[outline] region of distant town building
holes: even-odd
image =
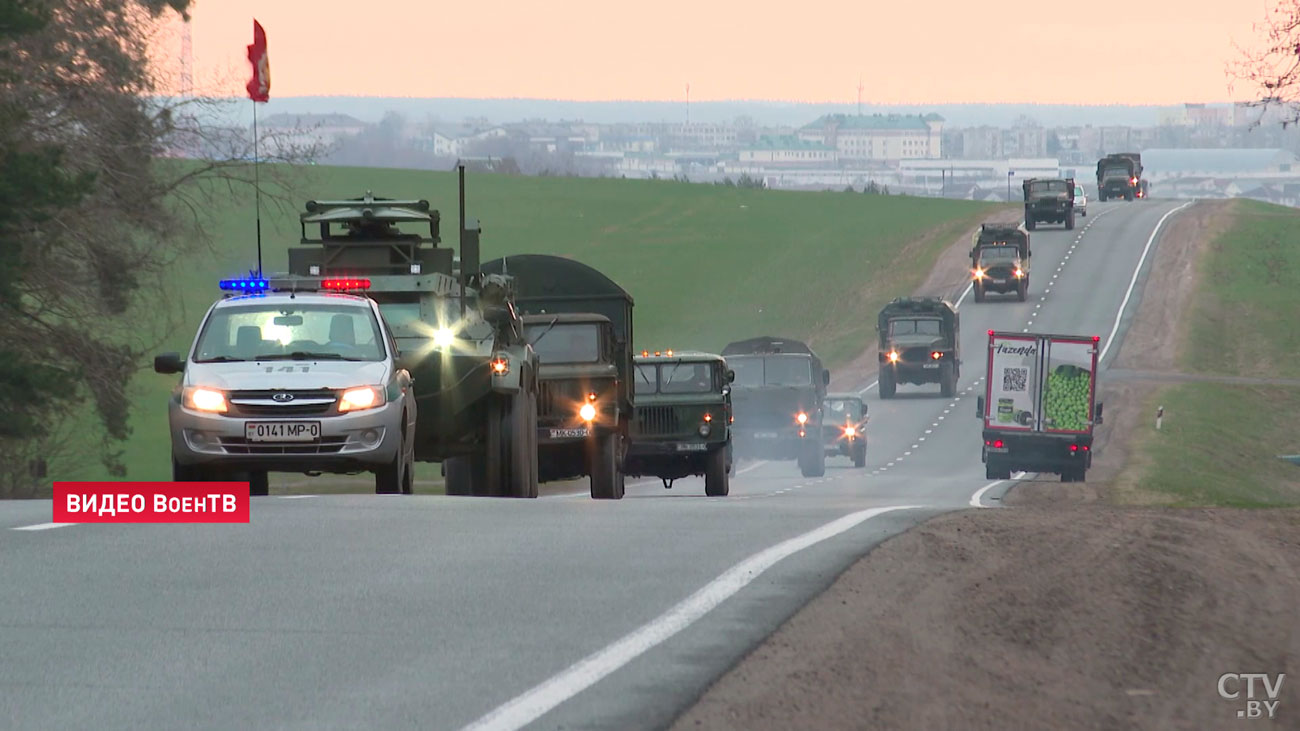
[[[835,148],[821,143],[805,140],[793,135],[787,136],[763,136],[754,145],[740,149],[739,162],[745,164],[798,165],[804,166],[833,164],[839,159]]]
[[[834,148],[841,162],[879,161],[884,162],[908,159],[929,159],[941,157],[943,118],[936,114],[920,116],[890,114],[858,115],[834,114],[824,116],[800,129],[797,134],[800,139]]]

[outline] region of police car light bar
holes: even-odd
[[[265,279],[256,277],[252,278],[243,278],[237,279],[221,280],[219,284],[221,290],[248,293],[254,293],[266,291],[270,286],[269,281]]]

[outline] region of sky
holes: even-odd
[[[854,103],[859,93],[866,104],[1010,103],[1073,104],[1167,104],[1245,100],[1245,88],[1230,92],[1225,69],[1240,53],[1232,45],[1258,46],[1260,32],[1253,29],[1275,0],[1063,0],[1054,4],[1038,0],[915,0],[908,2],[833,0],[808,5],[727,0],[659,0],[655,4],[583,0],[476,0],[454,3],[405,0],[194,0],[191,31],[196,92],[241,94],[250,69],[245,55],[255,17],[267,31],[273,97],[320,95],[569,99],[574,100],[684,100],[689,88],[690,100],[765,100]],[[165,75],[176,76],[180,66],[179,22],[160,30],[154,52]]]

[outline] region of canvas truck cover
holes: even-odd
[[[971,256],[974,261],[980,248],[987,246],[994,246],[1007,245],[1016,246],[1022,259],[1028,258],[1030,250],[1030,235],[1023,224],[987,224],[983,224],[972,236]]]
[[[1143,170],[1141,163],[1141,156],[1137,153],[1117,153],[1102,158],[1097,162],[1096,175],[1099,180],[1103,178],[1105,169],[1116,167],[1125,167],[1131,177],[1140,177]]]
[[[890,320],[901,317],[938,316],[943,320],[946,329],[952,333],[958,326],[958,313],[951,303],[939,297],[912,297],[910,298],[896,298],[885,306],[878,315],[878,328],[882,344],[889,327]]]
[[[806,343],[790,338],[767,336],[761,336],[744,340],[732,342],[723,348],[721,355],[748,355],[793,353],[817,356]]]
[[[633,299],[630,294],[603,273],[581,262],[561,256],[528,254],[511,256],[486,262],[481,266],[485,274],[507,274],[513,277],[515,285],[515,303],[521,314],[593,313],[603,315],[609,319],[619,343],[626,346],[629,362],[633,335],[632,318]]]
[[[1094,419],[1099,337],[1092,336],[1054,335],[1028,333],[990,332],[987,379],[983,420],[985,429],[1052,434],[1092,434]]]

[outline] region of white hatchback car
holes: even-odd
[[[305,289],[295,281],[295,291],[275,291],[274,280],[230,280],[267,286],[233,288],[245,292],[216,301],[204,318],[187,356],[168,352],[155,358],[155,372],[182,374],[169,406],[174,481],[249,481],[251,495],[267,495],[267,471],[314,473],[374,472],[376,493],[412,493],[415,424],[417,413],[410,372],[398,366],[396,345],[376,304],[367,297]]]
[[[1074,194],[1074,205],[1075,211],[1082,216],[1087,216],[1087,198],[1082,185],[1076,184]]]

